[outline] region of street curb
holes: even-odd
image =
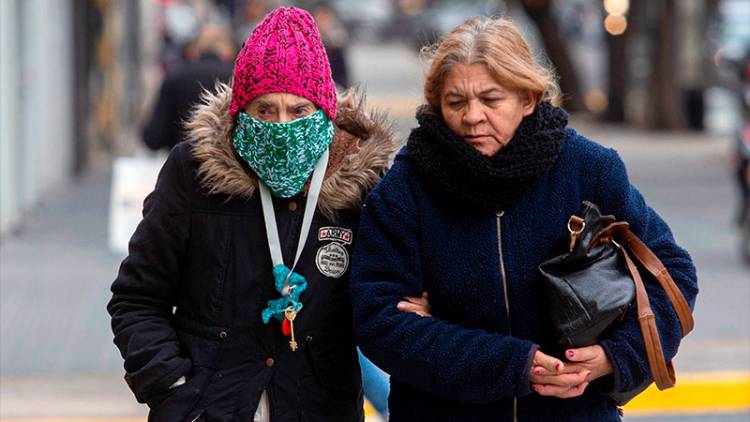
[[[677,382],[674,388],[660,391],[653,384],[645,391],[622,408],[627,415],[694,414],[735,413],[746,412],[750,410],[750,371],[722,371],[720,372],[699,372],[678,374]]]
[[[78,418],[66,417],[64,418],[0,418],[0,422],[146,422],[146,418],[134,418],[130,417],[126,418],[106,418],[80,417]],[[364,409],[366,422],[382,422],[383,420],[368,401],[365,401]]]

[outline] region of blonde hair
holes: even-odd
[[[560,94],[555,73],[552,69],[541,64],[533,55],[527,42],[514,23],[508,18],[475,17],[469,19],[454,29],[433,46],[423,48],[422,54],[431,61],[424,85],[424,94],[429,110],[439,114],[442,90],[446,75],[455,64],[484,64],[498,83],[507,88],[530,94],[536,103],[547,100],[558,103]]]
[[[194,40],[191,46],[193,53],[197,56],[203,53],[211,52],[219,56],[224,60],[230,62],[234,57],[236,53],[231,31],[227,27],[211,24],[201,28]]]

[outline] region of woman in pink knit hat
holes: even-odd
[[[112,287],[113,296],[108,306],[115,342],[125,360],[125,379],[139,401],[150,405],[149,421],[363,421],[361,380],[354,340],[348,284],[350,262],[362,200],[384,172],[395,147],[388,126],[364,112],[360,101],[349,94],[337,100],[329,64],[312,16],[297,8],[280,8],[267,15],[246,41],[236,60],[232,86],[220,85],[206,94],[186,125],[189,141],[176,145],[161,171],[155,189],[144,202],[143,219],[131,239],[129,252]]]

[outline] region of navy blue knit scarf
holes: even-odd
[[[568,120],[567,112],[544,101],[536,107],[535,112],[524,118],[509,143],[493,156],[486,157],[448,128],[441,117],[421,110],[417,112],[418,127],[411,131],[407,144],[409,158],[429,186],[455,203],[496,211],[508,209],[548,171],[556,162],[566,135],[565,130]]]

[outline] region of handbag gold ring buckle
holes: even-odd
[[[577,216],[571,216],[568,222],[567,227],[570,234],[570,238],[569,251],[573,252],[572,251],[574,247],[576,241],[583,231],[585,227],[585,221],[581,218]]]

